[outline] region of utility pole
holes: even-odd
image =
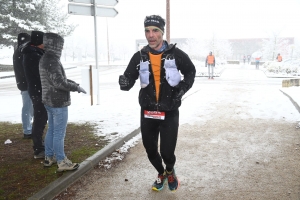
[[[108,66],[110,63],[110,54],[109,43],[109,39],[108,26],[108,22],[106,17],[107,31],[107,47],[108,61]]]
[[[169,44],[170,44],[170,0],[166,0],[166,39]]]

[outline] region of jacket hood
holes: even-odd
[[[20,33],[19,35],[18,33],[18,38],[17,39],[18,43],[18,47],[23,44],[29,41],[30,41],[30,35],[26,33]]]
[[[44,49],[46,53],[49,52],[53,53],[54,54],[60,58],[61,56],[62,51],[64,43],[64,39],[59,35],[55,33],[45,33],[43,39]]]

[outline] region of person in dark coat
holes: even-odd
[[[172,44],[168,44],[163,38],[165,21],[161,16],[155,15],[145,17],[144,24],[145,36],[149,44],[133,55],[123,75],[119,75],[119,81],[120,89],[126,91],[130,90],[134,85],[136,80],[139,78],[141,88],[139,94],[139,103],[141,107],[141,128],[142,140],[149,160],[158,173],[158,175],[152,186],[152,190],[159,191],[163,189],[165,182],[168,182],[168,186],[171,191],[177,190],[179,186],[179,181],[176,175],[174,167],[176,161],[175,150],[177,141],[179,122],[179,108],[181,105],[183,95],[192,87],[196,72],[195,67],[187,54]],[[160,153],[158,150],[158,143],[160,137]]]
[[[47,112],[42,102],[42,91],[39,70],[39,62],[44,53],[43,38],[43,32],[39,31],[31,31],[31,41],[27,43],[21,50],[21,53],[23,53],[23,64],[25,72],[27,82],[28,86],[28,91],[32,101],[34,110],[34,117],[32,131],[32,135],[34,154],[34,159],[44,159],[45,155],[44,152],[43,135],[45,127],[47,123]]]
[[[32,125],[33,111],[33,107],[31,99],[28,92],[27,83],[24,70],[23,63],[23,56],[20,51],[20,49],[24,43],[30,41],[30,35],[26,33],[20,33],[19,35],[18,33],[17,47],[14,52],[13,57],[13,66],[16,82],[18,88],[21,92],[22,98],[22,103],[23,103],[21,115],[23,131],[23,138],[26,139],[31,139]]]
[[[72,163],[66,156],[64,150],[64,142],[68,118],[68,107],[71,103],[70,91],[76,91],[86,93],[84,89],[80,87],[77,83],[71,80],[67,79],[64,69],[60,61],[60,59],[64,43],[64,39],[56,33],[45,33],[43,37],[45,54],[40,61],[39,66],[42,88],[42,102],[43,102],[48,114],[48,129],[45,138],[45,156],[44,166],[49,167],[56,163],[58,166],[57,172],[77,169],[80,165],[77,163]]]

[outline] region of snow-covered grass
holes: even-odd
[[[291,76],[300,76],[300,59],[293,59],[295,60],[288,59],[290,60],[285,60],[281,62],[273,61],[269,61],[265,62],[262,66],[262,70],[266,73],[270,74],[271,75]]]

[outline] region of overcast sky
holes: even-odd
[[[300,34],[300,0],[170,0],[170,32],[171,38],[210,38],[214,34],[219,38],[225,38],[229,39],[240,38],[248,38],[267,37],[274,32],[284,36],[295,36]],[[119,3],[114,7],[118,12],[117,16],[113,18],[107,18],[109,34],[112,38],[116,37],[126,39],[132,38],[139,39],[144,38],[143,21],[146,15],[158,14],[165,18],[166,16],[166,0],[119,0]],[[81,32],[94,31],[93,17],[78,16],[72,15],[69,19],[79,24],[76,32]],[[106,18],[98,17],[98,31],[100,35],[102,34],[106,35]],[[69,0],[64,0],[67,4]]]

